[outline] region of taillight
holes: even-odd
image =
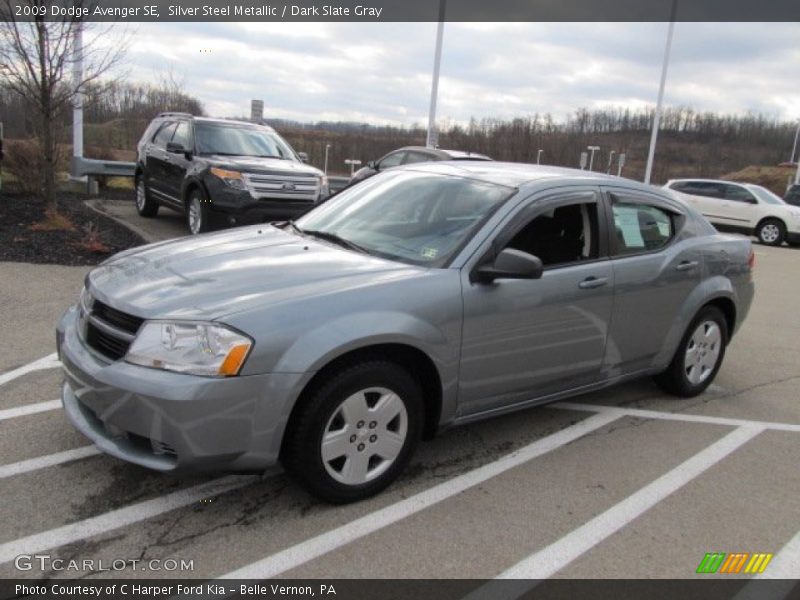
[[[755,253],[753,249],[751,247],[750,253],[748,259],[748,266],[750,270],[754,270],[753,269],[755,265]]]

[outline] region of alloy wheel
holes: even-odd
[[[775,243],[779,238],[781,234],[779,227],[773,223],[767,223],[761,228],[760,233],[760,237],[762,241],[768,244]]]

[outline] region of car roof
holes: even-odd
[[[430,154],[434,154],[445,160],[476,160],[491,161],[491,158],[482,154],[469,151],[445,149],[439,148],[432,148],[424,146],[407,146],[391,151],[390,153],[402,151],[415,151]]]
[[[466,177],[510,187],[519,187],[531,184],[560,180],[565,183],[590,183],[598,185],[621,186],[651,193],[664,192],[658,188],[631,180],[601,173],[563,167],[518,163],[487,161],[466,161],[454,160],[450,161],[419,163],[397,167],[393,169],[412,170]]]
[[[690,182],[713,183],[724,184],[747,185],[746,183],[734,181],[726,180],[715,179],[701,178],[680,178],[676,179],[671,179],[666,183]]]
[[[162,112],[155,118],[160,119],[185,119],[197,122],[204,122],[208,123],[258,129],[259,128],[274,132],[275,130],[270,126],[266,124],[239,119],[229,118],[209,117],[193,115],[189,113],[173,112]]]

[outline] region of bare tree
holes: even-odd
[[[83,67],[81,76],[75,79],[72,72],[74,64],[73,42],[80,27],[88,28],[75,17],[55,18],[47,14],[52,3],[42,0],[3,0],[0,10],[0,78],[6,86],[21,97],[34,115],[33,121],[42,159],[42,194],[50,211],[57,212],[56,191],[56,168],[58,157],[56,128],[60,116],[71,107],[77,95],[83,92],[90,83],[95,82],[121,61],[127,46],[124,34],[111,44],[101,42],[101,37],[109,33],[109,28],[94,31],[84,39],[82,58]],[[76,0],[75,8],[93,8],[88,1]],[[18,12],[31,15],[26,17],[17,16]]]

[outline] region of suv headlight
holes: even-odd
[[[329,197],[330,193],[329,183],[327,175],[323,175],[320,179],[320,188],[318,197],[318,201],[324,200]]]
[[[225,326],[216,323],[183,321],[179,322],[157,321],[147,321],[141,328],[125,357],[125,361],[142,366],[190,374],[213,377],[234,376],[238,374],[253,344],[250,338]]]
[[[223,169],[216,167],[210,167],[209,172],[219,178],[230,187],[240,190],[244,190],[245,186],[242,174],[241,172]]]

